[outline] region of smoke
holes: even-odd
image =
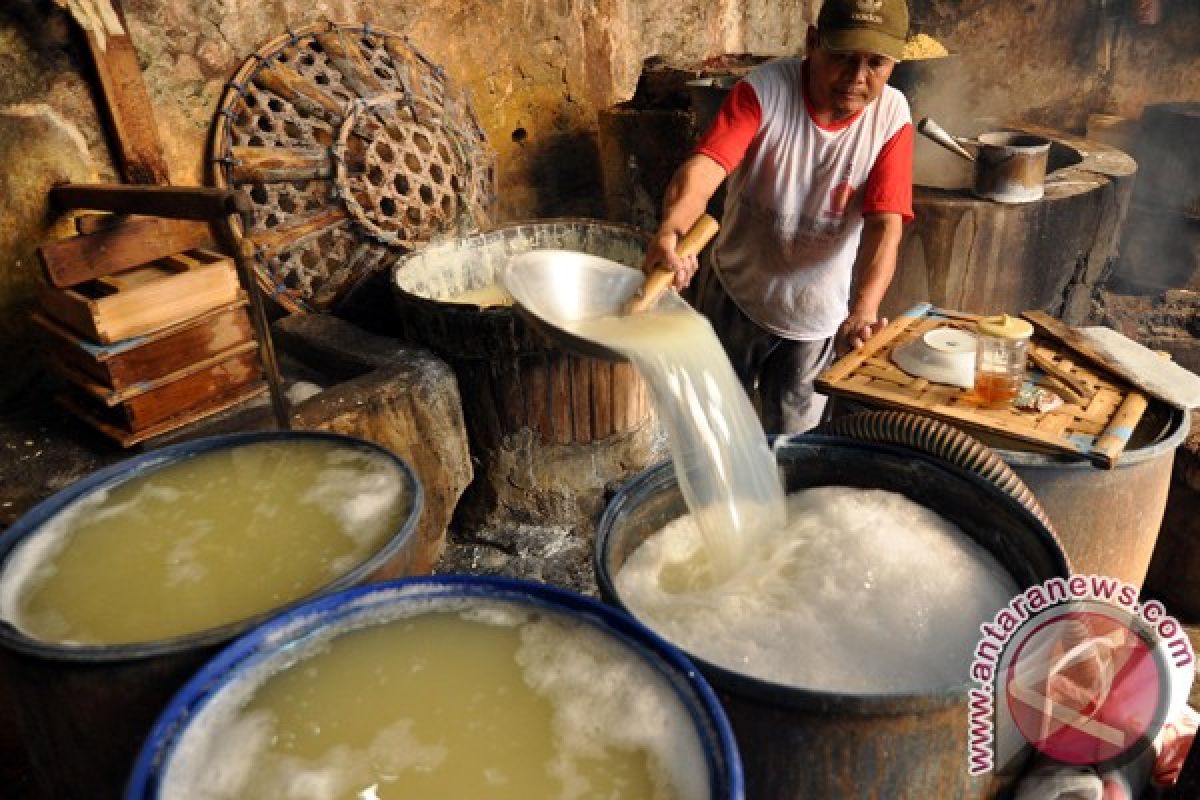
[[[1200,103],[1167,103],[1147,106],[1143,112],[1132,153],[1139,166],[1132,199],[1122,235],[1119,260],[1112,279],[1113,288],[1135,294],[1154,294],[1167,289],[1200,289],[1200,155],[1194,144],[1200,132]]]

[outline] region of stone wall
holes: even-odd
[[[124,0],[124,6],[175,183],[202,183],[207,131],[226,80],[255,48],[278,34],[324,17],[339,21],[363,21],[403,33],[472,92],[475,109],[498,155],[499,219],[566,215],[601,216],[604,208],[595,130],[598,111],[631,97],[644,57],[657,54],[672,62],[689,63],[723,53],[785,54],[798,51],[820,0],[279,0]],[[1096,36],[1103,17],[1097,0],[911,0],[917,27],[942,39],[959,56],[972,83],[967,100],[994,113],[1019,113],[1044,124],[1081,130],[1089,109],[1136,115],[1145,103],[1198,97],[1200,4],[1185,0],[1164,0],[1164,22],[1154,27],[1135,26],[1124,0],[1108,3],[1116,12],[1108,70],[1098,61]],[[6,222],[0,244],[0,368],[7,377],[29,361],[25,315],[32,293],[35,243],[52,235],[43,199],[44,187],[54,180],[112,179],[115,173],[92,101],[86,52],[72,26],[50,0],[8,0],[0,6],[0,153],[4,156],[0,215]],[[21,381],[5,380],[0,403]]]

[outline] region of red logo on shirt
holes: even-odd
[[[829,209],[825,212],[826,216],[835,217],[839,217],[844,216],[855,191],[854,187],[846,180],[834,187],[830,192]]]

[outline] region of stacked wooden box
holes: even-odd
[[[206,417],[265,391],[256,342],[233,260],[209,248],[207,227],[198,223],[136,218],[119,222],[113,227],[45,245],[39,251],[46,278],[33,319],[41,333],[48,366],[68,380],[68,390],[57,399],[73,413],[125,447]]]

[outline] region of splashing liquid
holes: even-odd
[[[679,306],[624,316],[602,316],[571,323],[566,329],[578,336],[600,342],[630,358],[650,387],[658,415],[666,430],[676,476],[687,505],[700,530],[705,547],[679,578],[680,585],[698,585],[725,581],[741,568],[748,543],[761,532],[779,529],[785,522],[785,501],[774,458],[756,414],[708,320],[680,302]]]

